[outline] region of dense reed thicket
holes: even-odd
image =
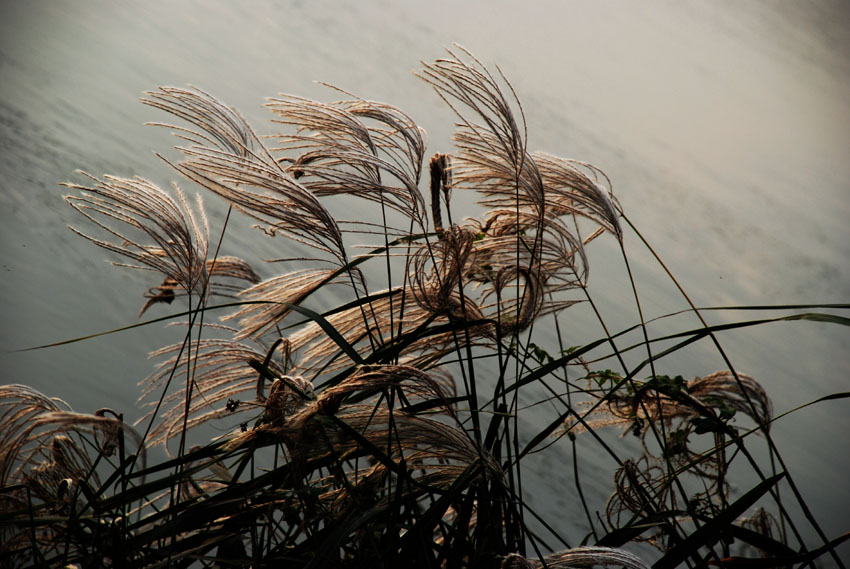
[[[147,414],[133,427],[110,408],[86,415],[20,384],[0,390],[0,558],[5,566],[102,567],[582,567],[766,566],[803,564],[822,557],[841,563],[797,492],[770,435],[772,402],[757,380],[733,368],[713,333],[719,329],[757,325],[765,320],[709,326],[694,307],[694,328],[661,338],[650,337],[641,316],[631,329],[607,333],[581,346],[541,346],[534,328],[558,326],[563,312],[580,301],[596,308],[588,284],[588,244],[595,239],[643,239],[621,210],[605,174],[592,165],[528,150],[523,109],[501,72],[492,72],[460,47],[418,73],[458,116],[454,153],[426,156],[426,133],[402,110],[336,90],[339,101],[323,103],[284,94],[266,103],[279,133],[261,137],[236,111],[200,89],[164,87],[146,94],[142,101],[180,120],[169,127],[182,140],[180,161],[168,162],[182,177],[224,200],[293,254],[271,266],[285,271],[269,278],[242,258],[220,254],[225,231],[212,238],[201,198],[193,199],[176,185],[169,192],[144,179],[87,176],[65,199],[89,225],[72,230],[123,260],[115,263],[156,273],[141,313],[167,303],[186,332],[182,342],[158,350],[159,365],[140,385]],[[522,466],[530,456],[559,444],[574,449],[578,437],[586,438],[619,466],[609,474],[612,494],[603,512],[581,499],[568,514],[586,521],[586,534],[564,536],[556,520],[545,520],[528,504]],[[723,371],[690,380],[656,373],[656,362],[697,341],[716,343]],[[373,219],[337,220],[326,204],[340,198],[372,201]],[[477,192],[484,214],[463,220],[451,206],[454,192]],[[728,469],[733,462],[755,473],[756,485],[732,500]],[[610,430],[639,438],[641,452],[629,457],[603,433]],[[804,313],[774,318],[845,322],[833,315]],[[766,469],[749,451],[753,444],[766,445],[772,461]],[[528,433],[523,413],[545,414],[544,427]],[[307,307],[316,297],[342,299],[322,312]],[[813,526],[823,541],[805,544],[800,525]],[[644,340],[624,348],[619,341],[635,330]],[[788,513],[783,498],[807,513],[801,519]],[[169,458],[147,461],[158,444]],[[641,350],[637,365],[623,357]]]

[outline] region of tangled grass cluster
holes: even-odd
[[[831,545],[809,552],[775,492],[785,472],[761,475],[758,487],[729,504],[730,447],[741,461],[752,460],[743,439],[755,431],[768,436],[773,413],[766,393],[754,379],[733,369],[690,381],[659,375],[647,336],[647,360],[628,368],[615,342],[616,333],[553,357],[532,341],[534,323],[589,300],[587,244],[604,234],[623,244],[625,219],[607,177],[593,165],[528,150],[523,109],[506,80],[459,47],[418,73],[458,115],[454,154],[436,154],[426,163],[426,134],[408,115],[394,107],[335,90],[343,99],[328,104],[283,94],[265,104],[281,132],[262,137],[234,110],[201,89],[164,87],[146,94],[142,101],[181,120],[181,125],[165,125],[183,141],[181,161],[167,161],[181,176],[220,198],[299,254],[274,264],[291,270],[268,278],[242,258],[220,254],[222,240],[212,240],[201,197],[193,201],[176,183],[171,193],[142,178],[89,177],[65,200],[91,224],[74,232],[126,260],[116,264],[158,273],[140,312],[181,299],[185,339],[155,352],[161,363],[142,384],[142,402],[148,410],[134,428],[110,409],[84,415],[23,385],[0,389],[0,555],[7,566],[144,567],[184,566],[391,567],[648,567],[629,547],[642,540],[657,547],[656,567],[735,565],[732,537],[790,563],[819,556]],[[587,536],[563,536],[554,520],[540,520],[524,498],[521,466],[526,456],[580,435],[593,437],[619,464],[604,519],[582,504],[590,527]],[[534,433],[521,432],[519,390],[542,385],[554,411],[548,426]],[[617,425],[642,438],[644,455],[624,458],[599,436],[600,429]],[[328,211],[327,199],[368,200],[377,219],[338,220]],[[477,192],[484,215],[458,222],[451,201],[453,192]],[[341,304],[320,313],[307,307],[307,298],[332,287]],[[595,371],[588,356],[607,345],[622,371]],[[760,530],[741,516],[768,493],[777,507],[759,509]],[[193,444],[189,436],[212,423],[221,434],[206,444]],[[681,335],[681,346],[714,335],[705,325]],[[734,414],[747,415],[755,427],[745,434],[730,425]],[[169,458],[147,466],[147,449],[164,446]],[[234,310],[214,324],[210,312],[229,307]],[[351,239],[366,243],[366,253],[352,254]],[[789,534],[800,542],[800,550],[787,546]]]

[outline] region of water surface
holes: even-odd
[[[143,175],[164,186],[176,177],[151,151],[167,152],[174,141],[164,130],[142,125],[166,117],[136,101],[141,92],[159,85],[197,85],[235,106],[263,133],[269,130],[262,99],[282,91],[329,101],[335,97],[317,79],[403,108],[429,132],[431,152],[449,150],[453,116],[431,90],[410,72],[457,41],[506,74],[524,104],[531,148],[592,162],[610,175],[619,200],[699,306],[846,302],[850,297],[850,13],[847,2],[656,2],[651,5],[615,2],[498,2],[395,3],[384,0],[372,3],[308,2],[231,4],[219,2],[3,2],[0,6],[0,273],[2,382],[29,384],[86,412],[106,405],[136,417],[137,382],[152,369],[144,354],[174,339],[176,331],[154,326],[43,351],[19,353],[13,350],[117,328],[135,322],[143,291],[155,284],[148,275],[110,268],[103,252],[71,234],[64,225],[79,222],[61,199],[60,181],[81,180],[75,169],[126,176]],[[850,340],[844,329],[817,323],[778,324],[720,336],[733,363],[765,384],[778,412],[848,387]],[[774,435],[792,474],[830,538],[850,529],[849,448],[850,416],[846,402],[836,401],[809,408],[775,424]],[[576,541],[584,521],[572,489],[568,454],[554,452],[534,462],[528,475],[532,503]],[[591,289],[613,330],[637,320],[618,249],[609,240],[591,247]],[[633,235],[627,241],[646,316],[654,317],[686,306]],[[263,237],[246,225],[227,229],[231,251],[259,259],[286,256],[285,243]],[[702,375],[724,366],[707,344],[665,362],[663,372]],[[601,332],[590,315],[580,309],[563,314],[560,323],[570,345],[595,339]],[[601,505],[611,466],[589,450],[581,456],[589,472],[602,472],[584,488]],[[730,311],[710,315],[716,321],[747,319],[761,315]],[[209,199],[214,233],[222,210]],[[459,207],[472,198],[455,197]]]

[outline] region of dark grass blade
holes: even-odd
[[[446,492],[443,489],[423,484],[411,476],[404,464],[403,459],[399,462],[395,462],[383,451],[343,420],[334,415],[330,415],[331,420],[343,431],[365,450],[368,456],[380,462],[391,471],[397,475],[407,483],[411,483],[429,492],[436,494],[442,494]]]
[[[284,305],[308,318],[312,321],[319,325],[322,329],[340,348],[344,352],[357,364],[365,362],[360,355],[342,335],[320,314],[312,310],[296,305],[288,303],[283,303]]]
[[[677,566],[701,547],[713,545],[721,539],[726,528],[730,525],[765,494],[770,490],[786,475],[782,472],[766,479],[758,484],[744,495],[684,539],[670,550],[653,565],[653,569],[671,569]]]
[[[48,344],[15,350],[11,352],[25,352],[66,345],[108,335],[114,334],[157,323],[194,315],[197,310],[192,310],[173,314],[157,318],[110,330]],[[271,302],[261,301],[244,301],[215,305],[205,306],[202,311],[208,311],[254,304],[268,304]]]
[[[666,511],[656,512],[640,518],[636,520],[624,527],[615,529],[611,531],[600,539],[597,544],[601,546],[615,547],[619,547],[637,538],[647,531],[653,528],[669,524],[670,520],[676,517],[689,515],[688,512],[681,510],[668,510]]]
[[[747,558],[734,556],[722,559],[716,564],[723,568],[736,569],[772,569],[782,567],[790,567],[794,565],[810,563],[820,557],[832,551],[841,544],[850,539],[850,532],[847,532],[815,549],[804,553],[791,552],[790,554],[778,555],[774,553],[772,557],[758,558]],[[762,547],[753,543],[753,545],[770,552],[773,545],[777,550],[776,543],[780,546],[784,545],[774,541],[773,544],[759,540],[757,541],[768,547]],[[735,537],[740,537],[736,532]]]
[[[399,549],[400,559],[404,559],[406,554],[413,553],[413,549],[419,549],[415,542],[430,542],[433,538],[437,526],[444,516],[450,505],[466,503],[463,499],[463,494],[468,488],[470,483],[480,474],[481,464],[477,461],[468,467],[459,477],[454,480],[447,490],[428,507],[417,520],[413,527],[409,529],[399,541]],[[457,514],[459,518],[464,518],[465,512],[461,511]],[[460,540],[466,539],[467,535],[460,535]]]
[[[736,524],[730,524],[723,530],[726,534],[763,551],[773,557],[780,558],[778,557],[790,558],[796,556],[798,553],[786,544],[763,534],[749,529]],[[710,521],[710,518],[703,516],[699,516],[699,519],[704,522]]]

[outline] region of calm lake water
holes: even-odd
[[[849,302],[850,289],[850,4],[844,1],[786,2],[534,2],[519,8],[519,2],[250,2],[0,2],[0,342],[2,383],[24,383],[65,399],[80,412],[108,406],[136,419],[137,382],[153,369],[146,353],[173,340],[174,332],[156,325],[43,351],[13,351],[136,323],[143,292],[158,282],[151,275],[109,267],[104,253],[64,228],[80,221],[63,202],[59,181],[80,180],[76,168],[96,174],[142,175],[166,187],[176,177],[151,151],[168,152],[175,140],[164,130],[142,125],[167,118],[136,100],[142,92],[160,85],[197,85],[237,107],[261,133],[270,130],[263,100],[282,91],[327,101],[336,97],[316,80],[403,108],[429,132],[431,152],[449,150],[453,117],[429,87],[411,73],[456,41],[505,73],[525,106],[531,148],[591,162],[609,174],[621,204],[700,307]],[[736,367],[756,377],[770,393],[777,413],[850,387],[850,337],[846,328],[812,321],[768,325],[719,337]],[[839,400],[812,406],[776,423],[772,432],[789,469],[828,537],[850,530],[850,404]],[[532,463],[527,479],[532,504],[577,543],[585,520],[572,487],[570,457],[556,450]],[[618,248],[602,240],[591,247],[591,290],[613,330],[638,320]],[[686,306],[633,234],[626,241],[647,318],[673,312]],[[246,225],[227,228],[231,251],[257,259],[287,256],[283,241],[268,239]],[[725,367],[708,343],[664,361],[660,372],[694,377]],[[562,315],[560,324],[570,346],[590,341],[602,334],[589,312],[579,307]],[[612,466],[590,450],[581,457],[592,478],[585,489],[599,509],[608,493]],[[737,321],[781,313],[728,310],[709,314],[712,321]],[[214,233],[222,210],[208,195]],[[673,330],[698,326],[691,318],[676,320]],[[267,265],[259,268],[266,278],[277,269]],[[348,210],[351,219],[368,212]]]

